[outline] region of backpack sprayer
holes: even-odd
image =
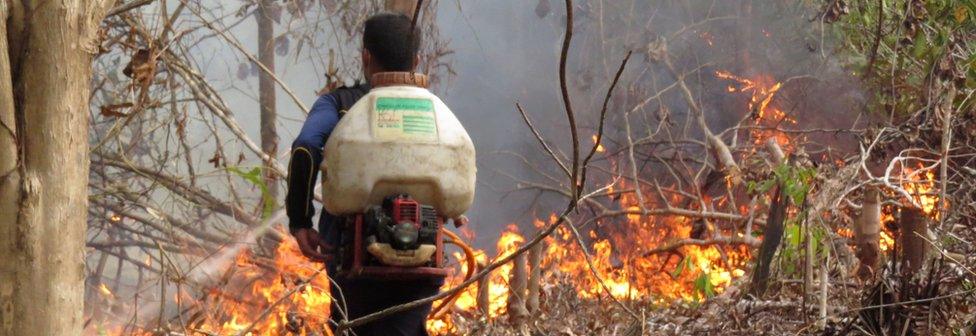
[[[373,89],[354,104],[342,117],[326,144],[322,166],[324,195],[337,195],[324,198],[325,210],[340,217],[339,244],[337,251],[338,276],[350,278],[403,279],[443,278],[449,274],[444,253],[444,243],[456,244],[465,252],[469,278],[475,269],[474,252],[458,237],[443,227],[450,221],[457,226],[464,225],[463,214],[473,202],[476,171],[474,147],[466,131],[448,107],[427,89],[426,75],[403,72],[389,72],[375,74],[371,81]],[[434,311],[442,310],[452,299],[446,301]]]

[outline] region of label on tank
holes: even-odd
[[[431,99],[417,98],[377,97],[373,109],[372,128],[374,133],[374,137],[380,140],[398,140],[433,141],[437,140],[438,132],[433,102]]]

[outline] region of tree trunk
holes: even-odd
[[[276,128],[276,84],[270,73],[262,71],[259,76],[259,92],[261,145],[264,153],[270,158],[276,158],[279,139]],[[271,8],[274,4],[273,0],[260,0],[256,14],[256,18],[258,26],[258,60],[271,72],[275,72],[275,49],[274,22],[271,16]],[[270,162],[265,162],[265,183],[271,198],[262,200],[262,210],[265,202],[274,202],[278,195],[277,177]]]
[[[763,239],[756,261],[756,266],[752,280],[751,291],[755,296],[761,298],[766,290],[770,273],[770,267],[774,256],[782,240],[784,232],[784,224],[788,202],[787,198],[783,196],[780,186],[776,186],[773,192]]]
[[[417,0],[385,0],[385,9],[390,12],[401,13],[407,16],[412,18],[414,13],[417,2]]]
[[[525,302],[528,275],[526,263],[526,256],[524,253],[517,256],[513,259],[513,269],[509,280],[510,288],[507,305],[507,312],[511,323],[517,325],[521,324],[529,315]]]
[[[922,268],[925,263],[927,258],[928,244],[926,240],[928,236],[928,219],[920,208],[905,208],[901,210],[900,231],[900,244],[901,248],[902,274],[911,277]]]
[[[16,119],[14,109],[10,62],[9,62],[6,24],[9,13],[6,0],[0,0],[0,253],[4,253],[0,258],[0,335],[13,335],[14,322],[18,319],[14,315],[14,294],[16,290],[16,257],[6,253],[12,249],[13,239],[16,232],[16,225],[18,205],[20,177],[18,167]]]
[[[528,261],[530,271],[528,279],[527,290],[526,307],[529,312],[536,313],[538,312],[540,305],[541,278],[542,274],[541,264],[544,248],[544,244],[541,242],[534,246],[529,250]]]
[[[89,91],[92,56],[97,49],[95,33],[110,1],[71,2],[10,1],[0,0],[0,335],[77,335],[81,333],[84,289],[84,265],[86,218],[87,212]]]
[[[855,222],[854,235],[856,249],[856,255],[860,262],[857,272],[857,276],[862,279],[867,279],[872,278],[879,266],[880,249],[879,246],[881,223],[881,206],[878,189],[874,186],[866,190],[860,215]]]
[[[485,318],[490,317],[490,299],[489,295],[490,279],[490,275],[487,275],[478,280],[477,285],[477,290],[476,301],[478,309]],[[481,272],[487,265],[487,263],[483,261],[478,261],[478,271]]]

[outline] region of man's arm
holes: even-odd
[[[337,100],[333,94],[320,96],[313,106],[298,136],[292,145],[292,153],[289,165],[289,173],[288,190],[286,198],[286,211],[289,218],[289,230],[294,233],[300,229],[312,228],[312,217],[314,216],[313,193],[322,159],[322,152],[326,141],[339,121],[339,115],[337,109]]]

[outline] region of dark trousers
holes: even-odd
[[[360,279],[336,279],[342,296],[334,287],[332,291],[333,299],[332,315],[334,321],[342,320],[340,310],[344,303],[348,315],[347,319],[352,320],[390,307],[436,295],[443,280],[417,280],[403,281]],[[426,326],[426,320],[432,308],[432,304],[426,304],[413,309],[398,313],[353,329],[356,336],[427,336]]]

